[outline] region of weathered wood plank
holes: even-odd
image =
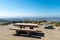
[[[20,27],[20,26],[27,27],[38,27],[38,24],[34,24],[28,23],[16,23],[13,25]]]

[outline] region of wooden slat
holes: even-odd
[[[13,24],[16,26],[20,26],[31,27],[38,27],[38,24],[34,24],[28,23],[17,23]]]
[[[37,30],[30,29],[26,29],[14,28],[10,28],[10,30],[18,30],[23,31],[27,31],[31,32],[32,30],[32,32]]]

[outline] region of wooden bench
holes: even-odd
[[[26,29],[14,28],[10,28],[10,30],[15,30],[17,35],[23,34],[27,36],[44,36],[44,32],[43,34],[42,31],[35,30],[31,29]]]

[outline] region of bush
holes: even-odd
[[[32,21],[30,20],[24,20],[24,23],[32,23]]]
[[[38,21],[38,23],[44,22],[48,22],[45,20],[41,20],[43,21]]]
[[[58,22],[54,24],[57,26],[60,26],[60,22]]]

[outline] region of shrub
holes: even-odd
[[[60,22],[58,22],[54,24],[57,26],[60,26]]]

